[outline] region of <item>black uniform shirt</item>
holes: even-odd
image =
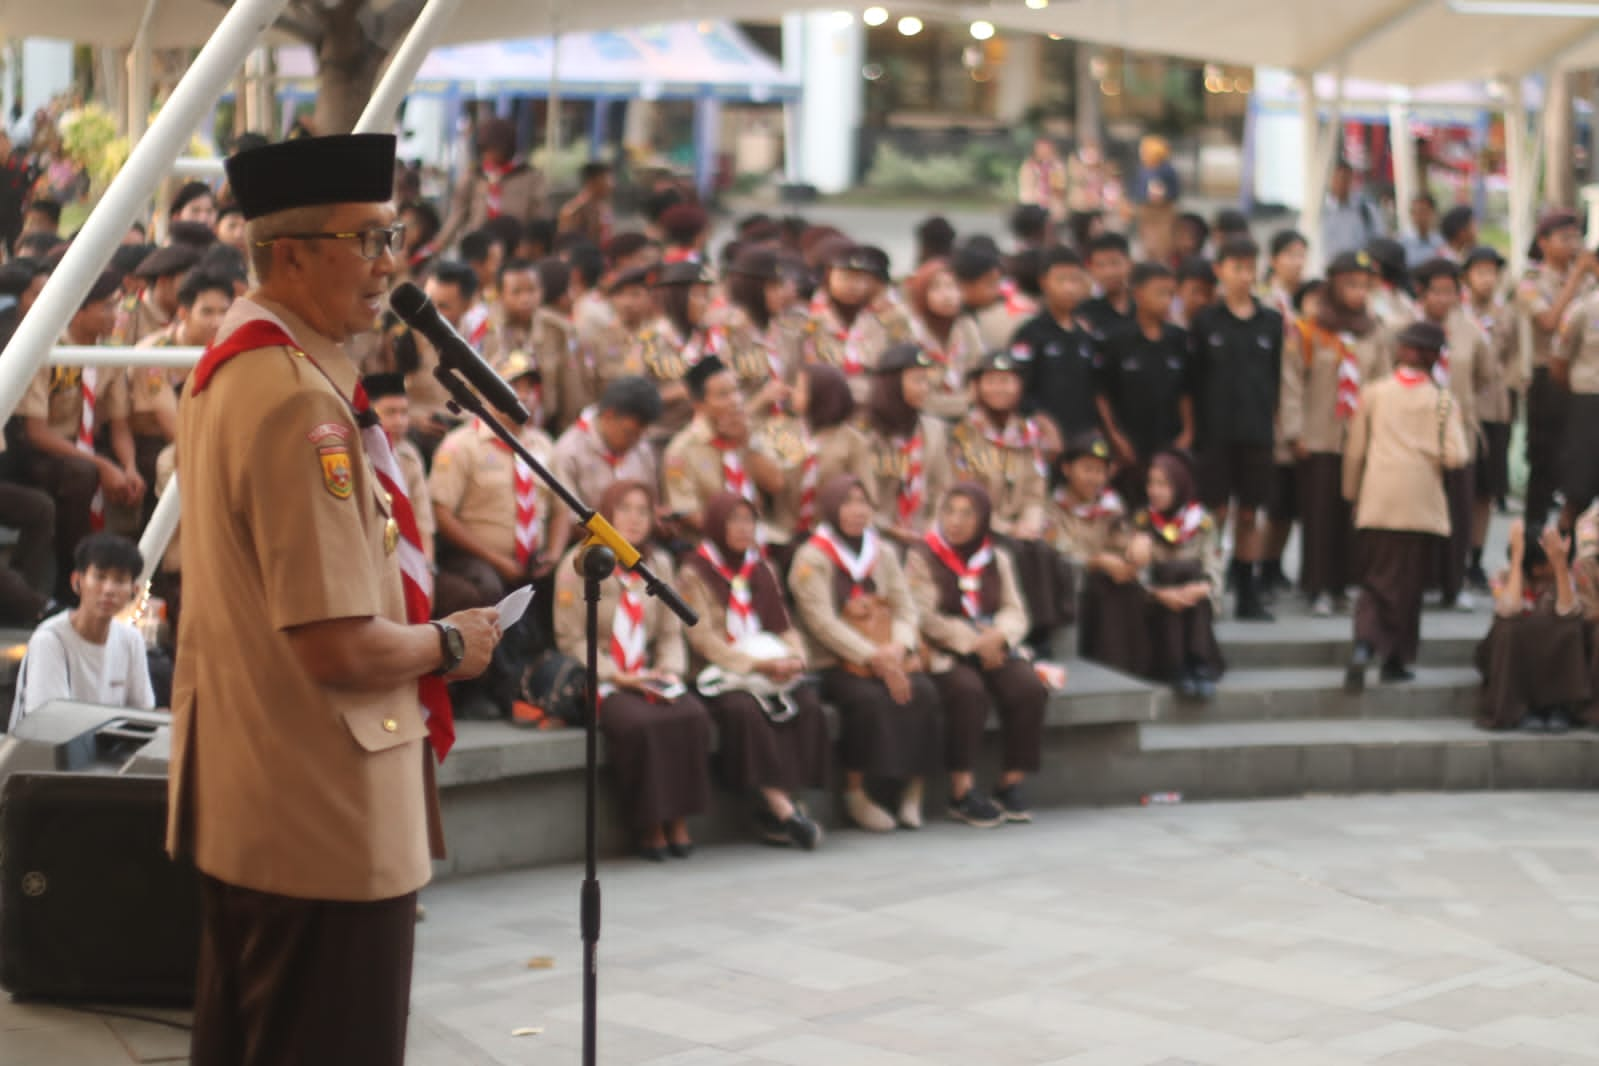
[[[1042,413],[1054,420],[1064,439],[1100,427],[1095,400],[1095,371],[1099,361],[1099,355],[1092,337],[1079,326],[1063,327],[1047,309],[1024,324],[1013,337],[1011,352],[1019,364],[1024,386],[1023,408],[1026,413]]]
[[[1233,444],[1255,447],[1273,446],[1280,384],[1285,319],[1279,312],[1256,303],[1256,312],[1248,319],[1239,319],[1221,301],[1198,312],[1191,327],[1190,392],[1195,398],[1196,444],[1202,448]]]
[[[1129,298],[1128,312],[1124,314],[1116,309],[1107,297],[1097,297],[1082,304],[1078,310],[1078,316],[1087,326],[1096,339],[1103,340],[1119,329],[1134,322],[1133,304]]]
[[[1159,337],[1151,340],[1136,323],[1114,330],[1100,344],[1101,357],[1097,377],[1098,391],[1108,399],[1120,431],[1125,435],[1143,461],[1172,444],[1183,430],[1179,402],[1187,392],[1187,334],[1175,324],[1162,323]]]

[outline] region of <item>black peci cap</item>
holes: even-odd
[[[284,141],[230,156],[225,165],[230,187],[247,221],[293,208],[351,203],[384,203],[392,199],[396,140],[391,134],[351,134]]]
[[[1430,322],[1418,321],[1405,326],[1399,333],[1395,343],[1400,347],[1406,347],[1428,352],[1440,352],[1446,345],[1446,334],[1442,328]]]
[[[407,393],[404,375],[400,373],[378,373],[365,376],[362,380],[362,385],[369,400],[375,401],[386,397],[405,396]]]
[[[193,245],[185,244],[173,244],[158,248],[144,256],[133,271],[134,276],[146,280],[153,280],[185,273],[198,263],[202,254],[201,250]]]

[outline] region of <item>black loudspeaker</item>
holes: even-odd
[[[199,932],[199,888],[193,865],[172,862],[165,853],[166,781],[163,777],[52,773],[16,773],[0,789],[0,985],[17,997],[188,1006],[193,1003]]]

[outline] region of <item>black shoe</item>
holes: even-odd
[[[1212,702],[1216,694],[1216,682],[1207,676],[1199,676],[1195,682],[1195,698],[1200,702]]]
[[[1030,823],[1033,819],[1020,783],[998,789],[993,794],[993,800],[1007,822],[1018,823]]]
[[[760,803],[754,813],[754,821],[757,833],[763,843],[774,846],[787,847],[793,842],[787,828],[787,823],[779,819],[764,803]]]
[[[1541,713],[1534,711],[1529,711],[1524,717],[1517,727],[1518,731],[1529,734],[1544,734],[1548,732],[1548,722]]]
[[[1546,719],[1545,731],[1551,735],[1565,735],[1571,730],[1571,722],[1566,711],[1563,707],[1549,709]]]
[[[796,809],[795,813],[782,824],[787,835],[788,841],[806,851],[814,851],[824,836],[822,828],[804,813]]]
[[[949,808],[950,817],[977,828],[993,828],[1001,825],[1006,819],[1000,808],[991,800],[974,787],[959,799],[952,799]]]
[[[1364,691],[1366,678],[1366,670],[1373,656],[1373,649],[1368,643],[1356,642],[1346,669],[1344,689],[1347,693],[1358,694]]]
[[[1192,674],[1185,672],[1179,680],[1174,683],[1174,690],[1179,699],[1185,701],[1196,701],[1199,697],[1199,679]]]
[[[1480,564],[1469,567],[1466,576],[1466,583],[1473,591],[1482,592],[1490,592],[1490,581],[1484,569]]]
[[[660,847],[639,846],[637,853],[640,859],[654,863],[664,863],[667,856],[667,849]]]
[[[1415,680],[1415,673],[1406,667],[1404,663],[1396,659],[1390,659],[1383,664],[1380,673],[1380,680],[1385,683],[1403,683]]]
[[[668,842],[667,849],[671,856],[681,859],[687,859],[693,854],[695,847],[692,842],[679,844],[674,842]]]

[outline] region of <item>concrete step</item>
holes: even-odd
[[[1161,723],[1250,722],[1307,719],[1405,719],[1439,717],[1472,717],[1480,680],[1475,668],[1463,666],[1420,666],[1414,682],[1390,685],[1377,683],[1377,669],[1370,669],[1366,691],[1355,697],[1343,691],[1344,671],[1341,663],[1315,667],[1229,670],[1218,687],[1216,699],[1207,705],[1181,702],[1169,690],[1159,693],[1155,717]]]
[[[1217,634],[1230,668],[1247,669],[1299,666],[1338,666],[1347,661],[1352,647],[1352,622],[1348,615],[1317,619],[1296,609],[1279,611],[1277,622],[1266,624],[1224,620],[1217,623]],[[1438,666],[1471,666],[1474,650],[1491,625],[1491,614],[1484,600],[1472,614],[1432,609],[1423,614],[1421,663]]]

